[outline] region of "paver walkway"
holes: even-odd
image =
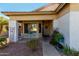
[[[43,56],[60,56],[59,52],[51,45],[47,42],[45,41],[42,42],[43,52]]]
[[[42,45],[40,41],[39,44],[39,45],[37,50],[33,52],[30,48],[27,47],[26,43],[22,42],[23,43],[16,42],[18,43],[10,43],[7,47],[0,49],[0,56],[42,56],[43,55],[42,50]]]
[[[27,41],[19,41],[19,44],[17,41],[17,43],[13,43],[9,44],[10,45],[4,48],[5,49],[0,49],[0,57],[1,55],[6,56],[43,56],[41,55],[46,56],[60,56],[59,52],[51,45],[47,42],[49,42],[47,39],[50,39],[48,38],[46,39],[46,37],[45,39],[44,37],[45,41],[43,40],[39,43],[39,47],[36,52],[33,52],[27,47],[25,42]]]

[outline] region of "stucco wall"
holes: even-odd
[[[69,7],[70,11],[69,9],[70,12],[68,12],[62,16],[58,18],[56,18],[58,19],[54,21],[54,29],[57,28],[58,28],[59,32],[61,32],[64,36],[65,40],[65,44],[66,44],[71,48],[76,50],[79,51],[79,7],[78,9],[79,5],[79,4],[70,4],[70,9]],[[60,14],[61,14],[61,13],[60,12]]]
[[[54,29],[56,29],[57,28],[60,33],[63,34],[65,40],[65,44],[69,46],[70,44],[70,39],[69,34],[70,36],[69,32],[69,28],[70,24],[69,23],[70,21],[69,20],[70,14],[68,13],[66,14],[54,21]]]
[[[79,11],[71,11],[70,14],[70,47],[75,49],[79,51]]]
[[[38,20],[36,21],[41,20],[51,20],[55,19],[55,15],[23,15],[25,16],[21,15],[23,16],[10,16],[10,19],[17,20],[27,20],[25,21],[34,20]]]
[[[65,41],[65,45],[70,46],[70,27],[69,29],[70,25],[70,12],[69,14],[70,10],[70,4],[66,4],[62,9],[57,15],[57,17],[54,21],[54,22],[53,26],[55,31],[56,27],[60,33],[63,34]]]

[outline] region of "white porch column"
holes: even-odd
[[[14,42],[18,41],[18,25],[16,21],[14,20],[10,20],[9,23],[9,39],[13,42]]]

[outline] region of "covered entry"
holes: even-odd
[[[4,14],[10,17],[9,26],[9,38],[11,39],[12,43],[13,41],[16,42],[19,40],[19,37],[28,38],[39,38],[45,36],[51,36],[51,35],[53,31],[53,26],[52,22],[53,24],[53,19],[55,19],[55,15],[52,14],[52,12],[3,12]]]
[[[41,33],[42,35],[42,23],[39,21],[40,22],[36,21],[18,21],[19,25],[18,31],[19,29],[19,35],[20,35],[24,38],[38,38],[42,36]]]
[[[24,38],[39,38],[45,36],[51,36],[52,32],[52,20],[47,20],[45,21],[18,21],[19,28],[18,29],[19,33],[18,31],[20,37],[21,36]]]

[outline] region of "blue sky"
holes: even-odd
[[[0,12],[3,11],[19,11],[17,12],[22,11],[24,11],[29,12],[39,8],[43,6],[47,5],[47,3],[0,3]],[[0,16],[6,16],[4,15],[0,13]]]

